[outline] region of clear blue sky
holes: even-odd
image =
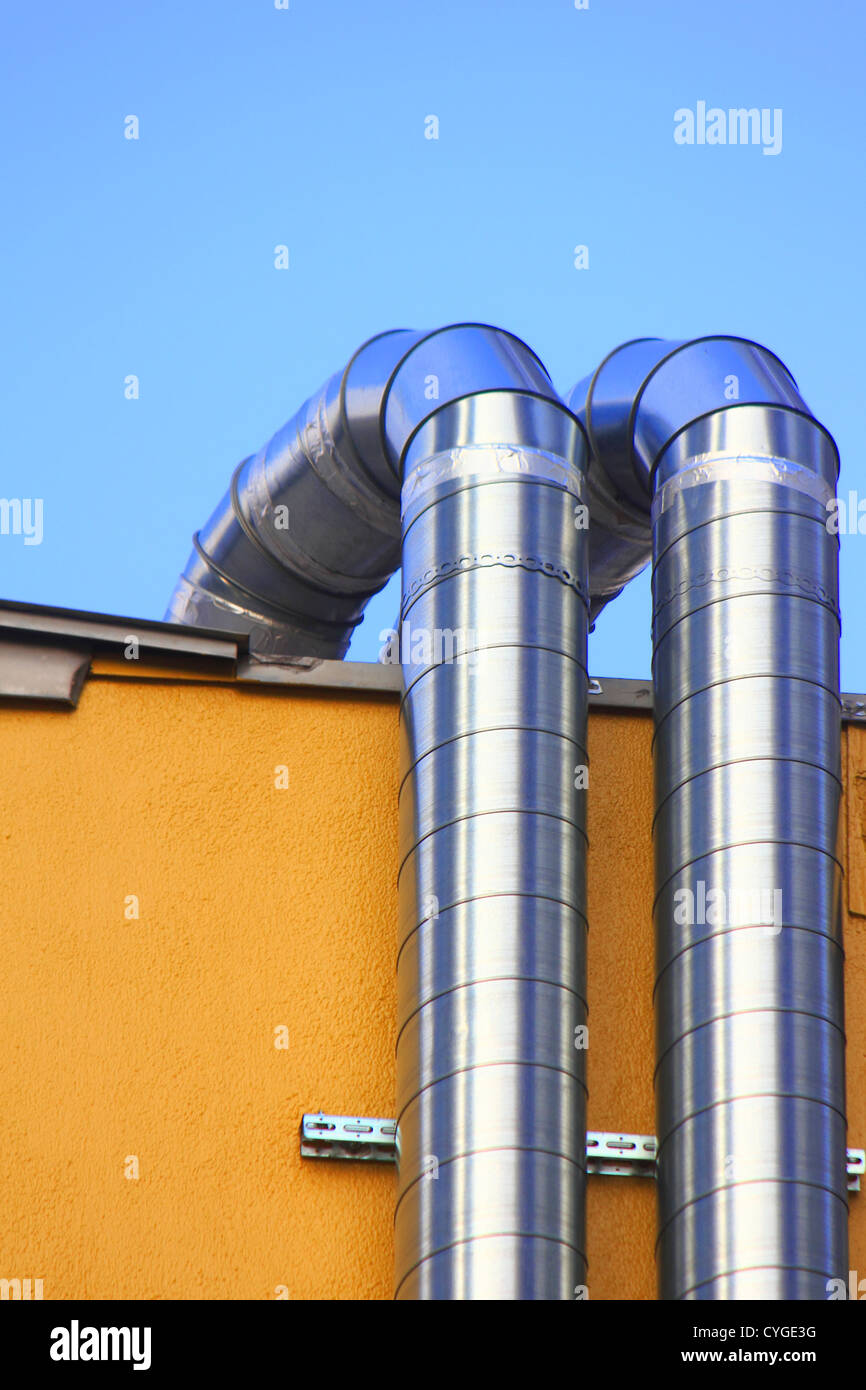
[[[581,11],[569,0],[291,0],[287,12],[268,0],[148,0],[146,4],[5,0],[2,9],[2,450],[0,496],[44,498],[43,544],[0,536],[0,597],[159,618],[196,530],[214,507],[237,461],[260,445],[367,336],[386,328],[483,319],[512,329],[535,348],[563,392],[625,338],[730,332],[763,341],[788,363],[811,407],[835,434],[843,456],[842,489],[866,489],[864,458],[864,63],[866,7],[861,0],[593,0]],[[649,585],[645,574],[603,617],[589,647],[592,674],[643,677],[650,673]],[[674,143],[674,110],[698,105],[782,109],[783,150]],[[843,688],[866,691],[866,534],[842,538]],[[371,606],[350,655],[372,660],[397,608],[396,581]],[[274,269],[275,245],[289,245],[290,270]],[[573,268],[574,245],[589,246],[589,269]],[[124,378],[140,377],[140,399],[124,399]],[[439,117],[439,141],[424,139],[425,116]],[[124,117],[139,117],[140,139],[124,139]]]

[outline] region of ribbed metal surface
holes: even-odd
[[[659,1150],[659,1264],[661,1297],[676,1299],[821,1299],[830,1278],[848,1278],[842,957],[836,844],[840,786],[837,541],[826,529],[824,499],[834,492],[838,461],[832,441],[808,416],[762,403],[724,410],[682,431],[664,451],[655,473],[654,607],[656,935],[657,1115]],[[649,436],[659,429],[657,405]]]
[[[355,355],[344,373],[333,376],[261,450],[240,464],[222,501],[194,540],[192,553],[167,608],[166,620],[249,633],[250,648],[260,660],[284,661],[288,657],[343,657],[369,598],[386,582],[399,563],[399,483],[382,448],[380,415],[385,387],[396,363],[421,334],[400,330],[374,338]]]
[[[403,551],[404,695],[401,714],[398,1108],[400,1157],[396,1231],[396,1295],[402,1299],[571,1299],[584,1280],[585,1055],[579,1030],[585,1023],[585,788],[577,769],[586,765],[587,532],[574,524],[582,493],[583,447],[579,430],[558,404],[494,392],[446,413],[417,437],[406,463]],[[412,633],[462,633],[461,659],[452,661],[411,650]]]

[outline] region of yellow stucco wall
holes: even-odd
[[[332,699],[211,685],[91,681],[74,713],[0,708],[0,874],[4,916],[3,989],[6,1006],[0,1128],[3,1163],[0,1246],[5,1277],[43,1277],[45,1298],[270,1298],[282,1284],[293,1298],[390,1297],[393,1170],[300,1162],[297,1130],[302,1112],[322,1107],[387,1115],[393,1111],[395,873],[397,768],[396,707],[394,700]],[[140,920],[124,918],[127,895],[139,897]],[[288,767],[289,790],[275,788],[275,767]],[[124,1176],[129,1155],[139,1157],[139,1179]],[[279,1027],[287,1028],[288,1048],[275,1047]]]
[[[300,1160],[297,1127],[304,1111],[388,1115],[393,1113],[397,708],[395,697],[265,689],[224,682],[110,677],[98,662],[74,713],[0,704],[0,889],[2,893],[4,1040],[0,1085],[0,1278],[43,1278],[45,1298],[296,1298],[388,1298],[391,1294],[393,1168]],[[650,720],[647,715],[595,712],[590,718],[590,1128],[653,1132]],[[654,1298],[654,1189],[650,1180],[595,1177],[589,1183],[590,1297]],[[866,1007],[866,795],[866,729],[847,734],[848,781],[858,789],[846,825],[855,913],[848,917],[849,1142],[866,1143],[866,1059],[861,1041]],[[866,1274],[866,1192],[852,1199],[852,1266]],[[139,898],[139,919],[126,916],[131,894]],[[275,785],[281,766],[288,769],[288,790]]]

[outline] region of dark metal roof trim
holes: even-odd
[[[0,600],[0,640],[8,633],[25,640],[31,638],[65,643],[70,639],[87,645],[91,649],[121,654],[133,636],[142,652],[150,656],[188,656],[220,662],[231,668],[247,647],[247,636],[159,621],[93,613],[41,605],[34,605]]]
[[[642,681],[622,678],[601,678],[590,680],[589,691],[589,709],[639,710],[652,711],[653,705],[653,689],[651,680]]]
[[[13,700],[22,699],[76,706],[84,683],[90,668],[91,651],[64,646],[0,640],[0,698]]]

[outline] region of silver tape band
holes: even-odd
[[[564,458],[544,452],[493,444],[457,447],[432,456],[415,466],[404,481],[401,497],[401,507],[403,515],[429,491],[445,482],[505,478],[552,482],[582,501],[581,476]]]
[[[707,483],[731,480],[740,483],[744,481],[769,482],[792,488],[812,497],[823,507],[835,496],[835,489],[823,478],[794,461],[773,456],[736,454],[705,454],[696,457],[691,466],[666,481],[658,490],[652,504],[652,518],[653,522],[666,511],[684,490]]]

